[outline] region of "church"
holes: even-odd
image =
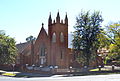
[[[21,66],[26,64],[30,65],[41,66],[43,67],[54,66],[52,67],[57,66],[59,68],[60,68],[64,69],[69,68],[70,64],[70,59],[69,50],[71,49],[68,49],[68,18],[66,13],[65,18],[66,19],[62,20],[60,18],[59,12],[58,11],[57,16],[55,20],[52,20],[51,15],[51,14],[49,15],[48,22],[48,34],[44,28],[44,24],[42,22],[42,26],[38,36],[36,40],[31,42],[18,44],[17,46],[19,55],[20,55],[20,59],[19,57],[20,62],[18,62]]]
[[[16,64],[23,68],[28,67],[29,70],[31,66],[32,67],[36,67],[36,69],[39,70],[39,68],[47,68],[45,69],[52,68],[56,68],[60,70],[58,71],[68,71],[68,70],[70,67],[75,68],[80,67],[80,64],[75,61],[75,56],[72,51],[72,49],[68,48],[68,18],[66,13],[64,20],[62,20],[61,21],[59,12],[58,11],[56,19],[54,21],[51,17],[51,13],[49,16],[48,21],[48,34],[44,28],[44,24],[42,22],[42,26],[40,31],[36,40],[34,41],[23,43],[17,44],[18,51],[19,57],[17,59]],[[38,69],[37,68],[38,66]]]

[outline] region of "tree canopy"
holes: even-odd
[[[1,32],[0,33],[0,64],[10,64],[15,63],[15,59],[17,54],[16,51],[16,47],[14,38],[12,38],[8,36],[7,37],[3,31]]]
[[[75,31],[73,33],[73,38],[72,45],[73,43],[73,48],[76,52],[76,54],[80,54],[76,56],[80,56],[80,57],[79,61],[82,62],[84,61],[83,65],[89,66],[90,61],[94,59],[96,59],[96,54],[99,44],[98,46],[99,42],[98,35],[100,34],[102,30],[101,28],[101,24],[103,20],[102,16],[99,11],[96,11],[92,13],[89,12],[91,11],[83,12],[83,11],[78,15],[80,16],[76,17],[76,24],[74,28],[75,28]]]
[[[109,53],[107,57],[106,58],[107,61],[109,62],[116,61],[116,64],[120,64],[120,24],[118,21],[117,23],[113,23],[107,26],[106,27],[107,30],[106,31],[105,35],[109,38],[110,42],[109,49]]]
[[[27,43],[28,42],[30,42],[37,39],[31,35],[30,36],[26,38]]]

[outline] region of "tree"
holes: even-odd
[[[16,47],[14,38],[12,38],[8,36],[7,37],[3,31],[2,30],[2,34],[0,31],[0,64],[10,64],[15,63],[15,60],[17,55],[16,51]]]
[[[0,35],[5,35],[5,31],[4,30],[0,30]]]
[[[120,23],[114,23],[112,24],[111,24],[107,26],[106,25],[106,29],[107,29],[105,34],[109,37],[107,38],[110,38],[112,44],[116,44],[120,49],[120,41],[119,43],[120,39]]]
[[[26,38],[27,43],[28,42],[30,42],[37,39],[31,35],[30,36]]]
[[[120,23],[119,22],[117,23],[113,23],[107,26],[106,27],[107,30],[105,34],[106,34],[106,35],[110,40],[111,44],[109,46],[109,53],[107,57],[106,56],[106,61],[110,63],[110,62],[115,61],[116,61],[117,65],[119,63],[120,65]]]
[[[96,11],[95,12],[90,14],[90,12],[88,11],[86,12],[81,12],[79,16],[77,17],[76,18],[76,24],[74,28],[75,28],[75,31],[73,33],[73,38],[72,45],[73,43],[73,48],[76,52],[77,56],[80,56],[82,58],[82,62],[84,60],[83,66],[84,65],[89,66],[90,61],[94,59],[96,59],[97,52],[99,41],[97,40],[99,40],[97,36],[101,33],[102,30],[101,27],[102,20],[103,22],[102,15],[101,16],[100,12]],[[81,60],[80,58],[79,62]]]
[[[111,42],[110,40],[106,35],[104,30],[102,31],[101,31],[100,35],[99,33],[97,37],[99,42],[99,49],[103,48],[107,48],[108,49]]]

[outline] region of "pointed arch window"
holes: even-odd
[[[55,43],[56,41],[56,36],[55,31],[52,36],[52,42]]]
[[[64,42],[64,35],[62,31],[60,34],[60,41],[63,42]]]
[[[46,62],[47,49],[45,45],[46,44],[42,44],[40,48],[39,61],[40,64],[45,64]]]
[[[40,56],[45,56],[46,49],[44,48],[46,47],[41,47],[41,48]]]

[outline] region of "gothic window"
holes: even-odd
[[[43,44],[40,49],[40,56],[45,56],[46,50],[45,46]]]
[[[64,36],[62,32],[60,34],[60,41],[63,42],[64,42]]]
[[[39,61],[40,59],[40,64],[42,64],[46,63],[46,57],[45,57],[47,52],[45,47],[44,44],[43,44],[40,49],[40,54]]]
[[[56,41],[56,35],[57,34],[53,33],[52,38],[52,42],[55,43]]]

